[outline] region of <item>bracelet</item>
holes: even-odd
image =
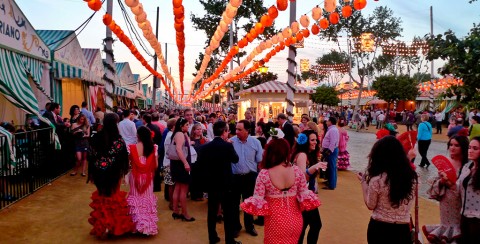
[[[314,175],[309,173],[309,169],[307,167],[306,172],[306,174],[310,177]]]

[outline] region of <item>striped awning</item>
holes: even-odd
[[[237,94],[237,95],[241,95],[245,93],[287,93],[288,87],[286,83],[284,83],[277,81],[269,81],[253,87],[249,88],[238,93]],[[303,87],[294,86],[295,92],[296,93],[306,93],[310,94],[314,92],[312,89]]]
[[[148,105],[152,105],[153,102],[151,98],[147,98],[146,103]]]
[[[126,97],[131,99],[135,99],[135,94],[130,90],[126,88],[118,86],[115,86],[113,90],[113,93],[118,96]]]
[[[39,69],[35,62],[28,59],[32,59],[19,54],[5,49],[0,48],[0,93],[9,101],[17,107],[23,110],[27,113],[35,115],[44,122],[55,128],[53,124],[47,119],[46,119],[39,114],[38,102],[29,83],[28,79],[29,73],[34,79],[42,76],[43,69]],[[55,136],[56,148],[60,149],[60,144],[56,135]]]
[[[53,61],[53,66],[55,78],[61,79],[64,78],[77,78],[82,79],[83,77],[83,70],[77,67],[72,66],[61,62],[55,61]]]

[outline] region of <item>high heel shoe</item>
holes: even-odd
[[[175,221],[178,217],[178,219],[182,219],[185,217],[183,215],[175,213],[172,213],[172,217]]]
[[[182,217],[182,221],[191,222],[195,221],[195,218],[194,217],[190,217],[188,220],[184,215],[180,216]]]

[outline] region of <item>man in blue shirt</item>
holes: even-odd
[[[236,136],[231,138],[234,148],[239,157],[239,160],[237,164],[232,164],[233,180],[233,189],[234,211],[235,213],[233,218],[235,222],[234,225],[235,235],[237,238],[242,227],[239,216],[239,207],[241,198],[246,199],[253,195],[257,176],[258,163],[262,160],[263,150],[259,140],[249,135],[252,124],[246,120],[240,120],[236,125]],[[254,228],[252,215],[244,213],[244,221],[246,232],[253,236],[257,236],[258,234]]]
[[[81,113],[85,115],[89,122],[91,126],[95,124],[96,121],[92,112],[87,109],[87,102],[83,101],[81,105],[82,109],[81,107]]]

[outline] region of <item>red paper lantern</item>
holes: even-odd
[[[112,16],[110,14],[106,13],[105,15],[104,13],[103,19],[103,23],[108,26],[112,21]]]
[[[338,13],[336,12],[334,12],[330,14],[329,19],[332,24],[338,24],[340,17]]]
[[[317,35],[320,31],[319,26],[316,24],[314,24],[311,29],[311,31],[313,35]]]
[[[283,11],[287,9],[288,5],[288,0],[277,0],[277,6],[278,10]]]
[[[310,31],[308,29],[304,29],[303,31],[302,29],[302,33],[305,38],[308,38],[310,34]]]
[[[319,23],[321,28],[323,29],[327,29],[329,26],[329,22],[326,18],[322,18],[324,19],[321,19]]]
[[[99,0],[90,0],[88,3],[88,7],[92,9],[94,11],[98,11],[100,10],[102,6],[102,2]]]
[[[278,16],[278,12],[277,8],[273,5],[268,9],[268,15],[273,19],[277,18]]]
[[[347,18],[351,16],[353,11],[350,5],[349,5],[342,7],[342,16],[345,18]]]
[[[182,0],[174,0],[172,1],[173,5],[174,8],[178,8],[182,6]]]
[[[256,23],[254,28],[256,33],[258,34],[262,33],[264,29],[262,24],[260,23]]]
[[[354,0],[353,5],[356,10],[360,10],[366,7],[367,3],[367,1],[365,0]]]
[[[296,39],[299,43],[300,42],[302,41],[304,37],[301,31],[297,33],[296,35]]]

